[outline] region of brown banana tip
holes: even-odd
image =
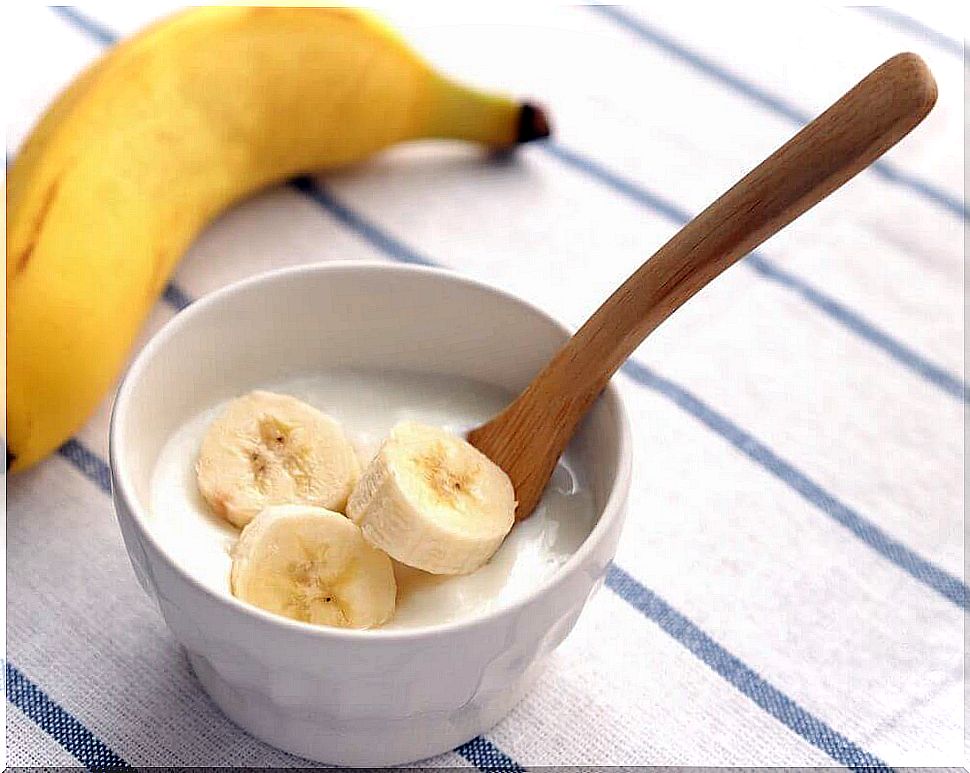
[[[16,458],[16,455],[14,454],[7,447],[6,452],[6,460],[7,458],[6,466],[6,470],[9,471],[12,465]]]
[[[547,114],[540,106],[527,102],[522,104],[519,115],[517,143],[520,144],[550,136],[551,130]]]

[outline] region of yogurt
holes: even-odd
[[[542,501],[529,518],[516,524],[492,559],[472,574],[459,576],[433,575],[395,563],[398,592],[395,616],[381,628],[396,629],[428,626],[475,617],[519,599],[552,575],[580,545],[593,527],[595,511],[586,476],[567,452],[559,462]],[[395,423],[408,419],[439,426],[459,435],[496,415],[514,396],[494,386],[466,379],[423,374],[345,371],[303,377],[260,386],[270,391],[292,395],[340,421],[365,467]],[[230,595],[231,549],[240,531],[209,511],[196,486],[195,465],[204,435],[225,404],[210,407],[181,426],[164,445],[152,475],[149,527],[167,552],[191,575],[217,593]]]

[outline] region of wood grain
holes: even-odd
[[[537,504],[557,461],[584,415],[615,372],[652,330],[719,274],[872,163],[919,124],[935,104],[937,89],[932,75],[918,55],[904,52],[886,61],[685,226],[619,287],[504,411],[484,425],[470,432],[467,439],[509,473],[518,498],[517,519],[528,517]]]

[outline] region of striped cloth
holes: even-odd
[[[243,203],[210,227],[186,257],[144,331],[142,341],[196,297],[259,270],[311,261],[366,259],[446,266],[512,291],[574,326],[685,221],[879,62],[902,49],[921,52],[939,79],[940,102],[923,126],[876,165],[703,291],[643,344],[619,377],[634,425],[636,460],[628,522],[607,581],[530,695],[489,733],[427,764],[513,770],[542,765],[957,765],[963,762],[964,484],[963,237],[968,215],[963,198],[963,43],[894,12],[775,4],[746,19],[735,7],[669,3],[646,10],[587,8],[413,14],[393,20],[436,64],[470,81],[538,97],[550,107],[558,132],[553,140],[526,148],[511,162],[491,162],[467,147],[430,143],[392,151],[358,168],[323,178],[305,177]],[[241,733],[214,708],[192,677],[186,659],[134,581],[111,510],[105,455],[108,399],[87,426],[52,458],[8,483],[7,763],[11,765],[307,765]],[[162,11],[130,4],[111,10],[34,8],[10,13],[8,160],[53,94],[107,45]]]

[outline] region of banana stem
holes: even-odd
[[[429,138],[458,139],[482,144],[497,148],[502,148],[546,137],[550,134],[549,122],[542,108],[530,103],[522,103],[507,97],[487,93],[444,78],[434,78],[429,102],[428,119],[423,136]]]

